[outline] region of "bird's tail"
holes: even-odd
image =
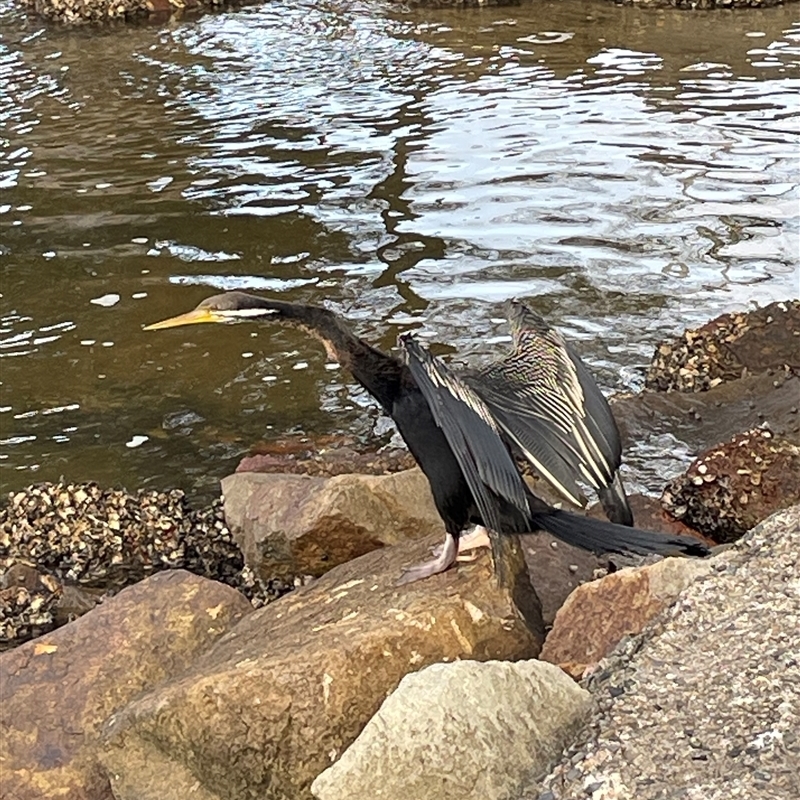
[[[609,520],[614,523],[626,526],[633,526],[633,516],[619,472],[617,471],[612,482],[608,486],[598,489],[598,496],[601,504]]]
[[[538,512],[531,515],[534,524],[565,542],[596,553],[612,552],[623,553],[674,555],[704,556],[709,554],[708,548],[699,540],[689,536],[659,534],[554,509],[548,512]]]

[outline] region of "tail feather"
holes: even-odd
[[[613,481],[609,485],[598,490],[599,499],[608,519],[617,524],[627,526],[633,526],[633,516],[619,472],[616,472]]]
[[[531,515],[534,524],[565,542],[596,553],[614,552],[623,553],[674,555],[705,556],[709,554],[708,548],[699,540],[689,536],[659,534],[558,510]]]

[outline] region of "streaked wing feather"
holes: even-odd
[[[575,365],[576,372],[584,392],[584,405],[586,413],[585,420],[590,433],[595,441],[600,445],[601,451],[612,472],[619,468],[621,462],[622,448],[619,432],[608,403],[585,365],[575,353],[568,347],[569,354]]]
[[[515,444],[540,475],[553,485],[567,500],[583,507],[587,502],[574,477],[579,474],[580,455],[573,449],[573,445],[565,436],[563,430],[546,417],[533,415],[529,405],[512,396],[510,392],[503,394],[481,380],[479,376],[470,375],[463,377],[486,404],[507,438]]]
[[[471,388],[410,336],[406,334],[400,338],[400,344],[407,356],[407,361],[411,374],[431,408],[435,420],[445,435],[464,474],[486,526],[500,531],[501,523],[496,495],[503,498],[527,515],[528,507],[526,487],[486,405]]]
[[[621,444],[616,426],[607,403],[587,368],[558,332],[527,308],[524,325],[512,314],[512,322],[515,350],[510,356],[487,367],[469,378],[469,383],[487,404],[508,438],[519,447],[537,470],[566,498],[583,505],[585,501],[574,479],[580,475],[598,490],[612,481],[621,460]]]

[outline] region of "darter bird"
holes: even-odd
[[[685,536],[665,536],[556,509],[537,497],[526,484],[511,454],[514,446],[546,471],[557,488],[580,499],[571,469],[592,484],[613,492],[619,460],[619,438],[604,399],[579,359],[553,334],[524,304],[510,307],[516,348],[510,357],[462,378],[407,333],[398,338],[404,361],[381,351],[354,335],[340,316],[323,307],[285,302],[240,292],[228,292],[206,299],[190,312],[144,327],[153,330],[206,322],[279,321],[302,328],[322,341],[328,355],[351,373],[357,382],[379,402],[398,430],[430,484],[433,499],[447,531],[444,544],[434,559],[407,569],[398,582],[407,583],[445,571],[457,560],[461,534],[476,525],[478,533],[515,534],[543,529],[566,542],[596,552],[618,552],[705,555],[708,551],[697,539]],[[519,409],[526,399],[526,376],[546,375],[559,382],[561,392],[529,386],[534,412]],[[532,366],[520,368],[518,364],[543,352],[557,367]],[[495,391],[494,375],[503,375],[512,392]],[[547,346],[526,344],[548,334],[552,335]]]

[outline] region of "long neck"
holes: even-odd
[[[258,306],[275,312],[270,318],[288,323],[304,329],[322,341],[328,356],[350,371],[358,382],[381,403],[385,410],[389,413],[400,391],[401,378],[404,367],[399,360],[373,347],[356,336],[341,317],[329,310],[318,306],[297,304],[263,298],[252,298],[258,301]]]

